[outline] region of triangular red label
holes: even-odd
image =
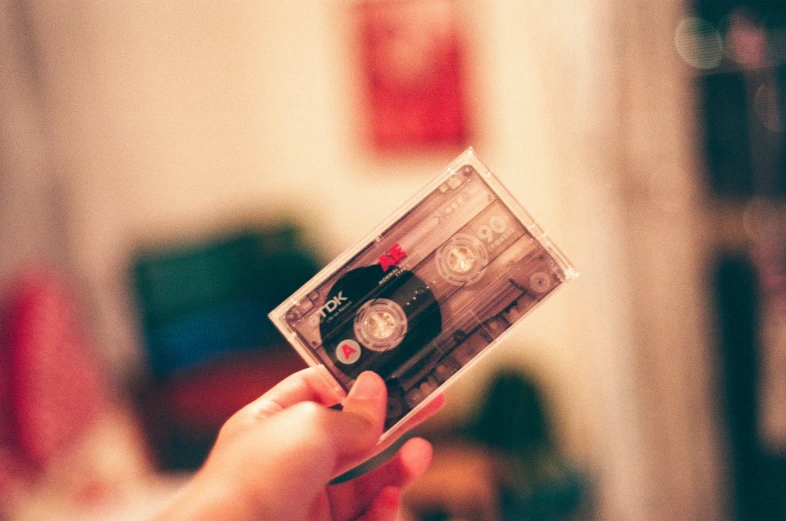
[[[357,350],[352,348],[349,344],[344,344],[341,346],[345,359],[349,360],[357,351]]]

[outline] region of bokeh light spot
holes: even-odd
[[[705,70],[712,69],[719,66],[723,58],[723,41],[719,32],[713,25],[706,21],[696,17],[686,17],[679,23],[675,33],[675,44],[677,51],[686,63],[695,68]]]
[[[754,97],[754,111],[759,121],[768,129],[774,132],[782,132],[782,125],[779,110],[778,94],[774,86],[767,84],[763,84],[758,87]]]

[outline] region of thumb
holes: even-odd
[[[351,460],[367,456],[377,443],[383,431],[386,413],[387,395],[387,390],[383,379],[375,373],[367,371],[360,374],[345,400],[342,403],[342,415],[344,421],[340,422],[340,440],[336,445],[337,464],[341,464]]]

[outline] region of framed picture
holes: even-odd
[[[370,142],[378,151],[439,146],[462,147],[468,142],[468,131],[464,70],[465,51],[457,9],[451,0],[364,0],[354,5],[358,19],[357,30],[362,87],[365,95],[361,110],[366,123]]]

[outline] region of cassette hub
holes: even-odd
[[[385,351],[399,345],[407,330],[407,320],[406,315],[400,305],[390,299],[380,298],[364,303],[355,315],[354,331],[361,344],[375,351]]]
[[[457,285],[473,282],[485,267],[488,259],[487,249],[478,238],[467,234],[458,234],[438,250],[435,259],[440,276],[445,280]]]

